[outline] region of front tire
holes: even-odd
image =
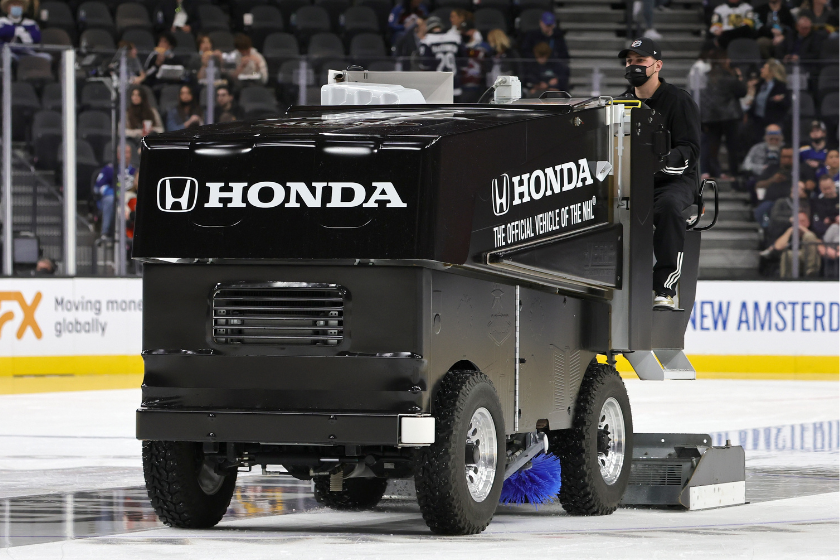
[[[215,473],[212,463],[205,461],[201,443],[161,441],[144,441],[142,447],[143,468],[147,492],[152,505],[160,520],[166,525],[182,528],[207,528],[215,526],[222,518],[228,507],[236,484],[237,472],[234,468],[222,474]]]
[[[505,456],[505,437],[503,413],[498,396],[489,378],[480,372],[464,371],[452,371],[444,377],[434,399],[434,410],[436,419],[435,443],[418,451],[415,475],[417,498],[424,520],[435,534],[462,535],[481,533],[492,520],[498,504],[504,478]]]
[[[630,473],[633,444],[633,428],[629,400],[624,384],[615,368],[606,364],[599,364],[593,361],[587,369],[578,396],[573,427],[567,430],[559,430],[551,433],[550,450],[561,459],[561,478],[562,482],[559,499],[565,510],[572,515],[608,515],[615,511],[626,489]]]

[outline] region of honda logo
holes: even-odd
[[[492,180],[492,193],[493,211],[496,216],[500,216],[506,214],[510,207],[510,199],[511,195],[510,182],[510,178],[507,174],[503,174],[498,178]]]
[[[157,199],[159,210],[166,212],[187,212],[193,210],[196,204],[198,196],[198,183],[196,179],[189,177],[165,177],[158,182],[157,193]]]

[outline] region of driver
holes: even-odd
[[[681,274],[686,227],[686,222],[682,214],[694,201],[698,183],[697,165],[700,147],[700,120],[698,108],[689,93],[666,82],[659,75],[663,65],[661,50],[655,42],[647,37],[633,40],[630,46],[619,53],[618,57],[624,60],[626,69],[625,76],[630,85],[623,97],[641,100],[652,109],[661,114],[663,122],[671,137],[670,154],[664,158],[664,167],[654,173],[654,230],[653,245],[656,262],[653,271],[654,309],[672,310],[676,308],[674,300],[676,286]]]

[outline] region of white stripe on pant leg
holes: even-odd
[[[683,252],[679,252],[677,260],[677,266],[676,270],[672,273],[666,281],[665,287],[671,290],[681,276],[681,267],[683,259]]]

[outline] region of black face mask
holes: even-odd
[[[626,66],[625,75],[625,79],[634,87],[641,87],[651,78],[646,74],[646,70],[651,66],[635,65]]]

